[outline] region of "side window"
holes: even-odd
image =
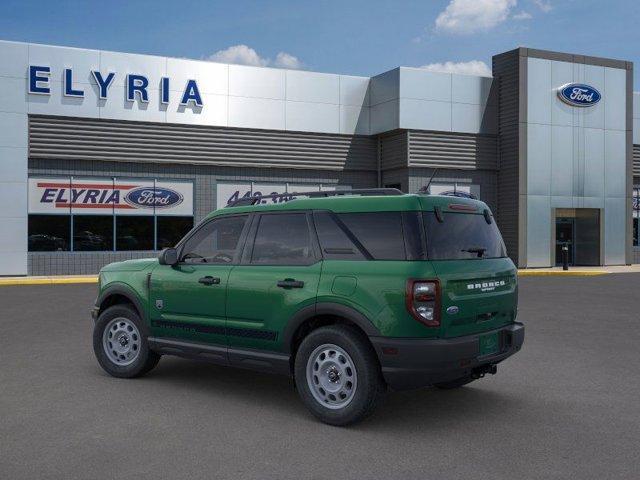
[[[337,216],[348,228],[370,254],[374,260],[406,260],[405,245],[403,235],[402,219],[400,212],[373,212],[369,213],[354,213],[338,214]]]
[[[314,220],[323,256],[323,258],[330,260],[365,260],[365,257],[357,246],[353,242],[346,233],[334,220],[331,214],[324,212],[316,212],[314,215]]]
[[[255,238],[251,259],[251,264],[278,265],[307,265],[313,262],[313,251],[306,213],[293,213],[291,214],[283,214],[261,215]]]
[[[236,216],[212,220],[201,227],[184,245],[182,252],[181,261],[188,263],[213,263],[224,264],[232,262],[238,250],[240,237],[248,216]]]

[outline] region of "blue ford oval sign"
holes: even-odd
[[[125,201],[130,205],[137,208],[155,208],[160,209],[175,206],[183,202],[183,197],[180,193],[168,188],[139,187],[128,192],[125,197]]]
[[[570,105],[580,107],[588,107],[596,104],[601,100],[601,95],[598,90],[586,84],[571,83],[561,86],[558,90],[558,97],[564,102]]]

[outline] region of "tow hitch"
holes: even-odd
[[[487,374],[491,374],[493,375],[497,373],[497,365],[493,364],[484,365],[477,367],[472,370],[471,377],[475,379],[483,378]]]

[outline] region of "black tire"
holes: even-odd
[[[296,353],[294,371],[295,381],[297,390],[303,402],[313,415],[323,422],[335,426],[343,426],[355,423],[369,416],[375,409],[384,395],[386,388],[375,352],[364,336],[353,328],[343,325],[332,325],[319,328],[313,331],[303,339]],[[315,398],[307,381],[307,364],[312,353],[320,346],[326,344],[332,344],[339,347],[345,351],[353,362],[357,376],[357,383],[353,396],[348,404],[337,409],[328,408]]]
[[[447,390],[456,389],[468,384],[472,382],[477,379],[470,376],[466,376],[451,381],[434,384],[434,386],[440,389]]]
[[[122,378],[133,378],[142,376],[148,372],[156,366],[160,358],[159,354],[149,349],[146,333],[146,328],[138,314],[132,306],[125,304],[118,304],[105,309],[98,318],[94,327],[93,336],[93,344],[94,352],[99,364],[106,372],[115,377]],[[127,365],[119,365],[110,359],[103,346],[103,337],[105,329],[115,318],[123,318],[134,324],[140,334],[139,345],[137,356],[133,362]]]

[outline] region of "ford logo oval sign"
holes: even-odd
[[[168,188],[139,187],[128,192],[125,197],[125,201],[130,205],[136,208],[162,209],[178,205],[183,202],[183,197],[180,193]]]
[[[570,105],[580,107],[588,107],[597,104],[601,98],[600,92],[596,89],[586,84],[570,83],[559,87],[558,92],[559,98],[564,102]]]

